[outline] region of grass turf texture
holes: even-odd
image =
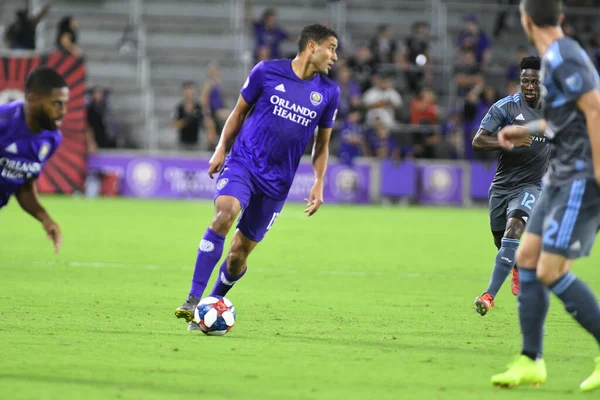
[[[198,243],[212,215],[211,203],[47,197],[42,200],[62,228],[65,239],[61,254],[54,255],[40,225],[21,211],[14,200],[0,214],[0,399],[178,399],[190,396],[214,399],[523,399],[578,399],[578,384],[591,373],[598,347],[553,297],[546,332],[546,360],[549,372],[548,382],[540,388],[496,389],[489,384],[490,375],[501,372],[521,348],[515,302],[507,280],[489,314],[482,318],[472,310],[472,300],[486,288],[495,254],[485,209],[352,207],[325,204],[313,218],[302,215],[303,204],[287,204],[263,243],[251,255],[248,273],[228,295],[239,313],[235,328],[223,338],[190,333],[172,313],[187,295]],[[600,291],[597,250],[591,257],[576,264],[575,273]]]

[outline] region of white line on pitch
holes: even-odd
[[[157,269],[177,269],[191,271],[194,266],[173,266],[157,265],[135,264],[92,262],[68,261],[61,262],[59,261],[11,261],[7,264],[14,265],[31,265],[49,267],[55,267],[62,266],[86,268],[134,268]],[[459,278],[463,280],[479,281],[487,279],[487,277],[479,276],[468,276],[420,273],[398,272],[362,271],[324,270],[318,272],[323,275],[330,275],[346,277],[367,277],[372,276],[376,277],[387,276],[394,276],[406,278],[439,279],[454,279]],[[281,269],[251,268],[250,271],[254,273],[279,274],[295,274],[299,272],[297,269]]]

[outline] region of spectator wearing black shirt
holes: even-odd
[[[215,130],[215,125],[208,109],[204,112],[196,93],[196,86],[193,82],[187,81],[182,84],[183,98],[174,110],[172,126],[179,132],[179,145],[182,150],[198,150],[203,143],[200,140],[200,126],[203,124],[207,132],[208,143],[212,148],[217,142],[217,136]]]
[[[10,49],[17,50],[35,50],[36,46],[36,30],[38,25],[47,13],[52,5],[53,1],[46,3],[37,14],[30,16],[28,9],[22,9],[16,12],[17,20],[7,28],[5,35],[6,41]]]
[[[91,100],[87,108],[87,121],[89,129],[86,140],[88,152],[94,153],[96,148],[105,149],[117,148],[117,139],[116,124],[113,118],[107,103],[104,91],[100,88],[96,87],[91,91]]]
[[[405,76],[408,87],[412,93],[420,93],[422,83],[425,75],[425,66],[429,59],[429,51],[428,24],[423,22],[416,22],[412,27],[412,33],[405,40],[405,50],[403,55],[403,59],[405,70]]]
[[[81,57],[83,53],[79,46],[77,45],[78,39],[78,22],[73,16],[65,16],[60,20],[57,28],[56,45],[58,49],[68,53],[76,57]]]

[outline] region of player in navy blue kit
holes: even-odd
[[[209,174],[211,178],[218,173],[215,197],[215,215],[199,245],[191,289],[185,303],[174,311],[176,316],[190,322],[188,329],[194,329],[193,314],[214,268],[222,255],[225,238],[238,215],[242,211],[227,257],[220,267],[219,276],[211,294],[223,296],[246,273],[248,256],[269,230],[282,210],[302,155],[311,138],[315,137],[312,157],[315,181],[308,198],[305,212],[309,217],[318,210],[323,201],[323,182],[328,158],[330,137],[341,95],[338,85],[326,76],[337,59],[336,51],[338,43],[336,32],[322,25],[315,24],[304,27],[298,39],[298,53],[296,58],[264,61],[255,66],[243,86],[236,105],[225,125],[218,145],[210,161]],[[226,157],[226,144],[235,139],[230,154]]]
[[[530,219],[517,254],[520,282],[518,301],[519,320],[523,339],[521,355],[506,372],[493,376],[492,383],[499,386],[510,387],[525,384],[541,384],[547,380],[546,366],[542,356],[545,319],[548,312],[550,291],[559,298],[570,315],[600,343],[600,307],[594,294],[587,285],[571,272],[574,260],[589,255],[600,225],[600,81],[597,71],[583,48],[574,40],[565,36],[561,28],[563,17],[561,0],[521,0],[521,21],[527,35],[533,42],[542,58],[541,80],[544,118],[521,127],[509,126],[498,132],[498,140],[503,148],[510,150],[527,137],[545,135],[551,143],[551,153],[548,170],[543,180],[544,189]],[[597,357],[595,371],[579,386],[582,392],[600,388],[600,357]]]
[[[13,193],[22,209],[40,221],[49,238],[53,241],[55,253],[59,251],[63,236],[59,228],[39,202],[35,181],[39,176],[45,163],[49,160],[61,143],[60,123],[67,111],[67,103],[69,99],[69,91],[65,80],[55,71],[48,67],[40,67],[31,72],[27,78],[25,88],[25,100],[0,105],[0,208],[5,206]]]
[[[512,293],[517,296],[519,290],[518,273],[514,267],[518,245],[527,223],[541,192],[542,178],[547,168],[550,151],[549,144],[544,136],[534,138],[528,137],[521,143],[517,143],[514,151],[502,151],[498,141],[497,134],[500,129],[508,125],[522,125],[541,118],[540,99],[540,77],[541,61],[539,57],[530,56],[522,59],[520,65],[520,93],[503,98],[494,104],[483,119],[480,127],[473,141],[473,148],[477,150],[500,150],[498,157],[498,166],[489,191],[489,206],[490,226],[498,251],[496,255],[493,271],[487,288],[482,295],[475,298],[475,309],[481,316],[486,315],[502,285],[512,270],[513,274],[511,285]]]

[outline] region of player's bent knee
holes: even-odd
[[[229,196],[218,197],[215,203],[215,214],[211,225],[211,229],[224,235],[228,233],[236,218],[240,211],[241,207],[238,200]]]

